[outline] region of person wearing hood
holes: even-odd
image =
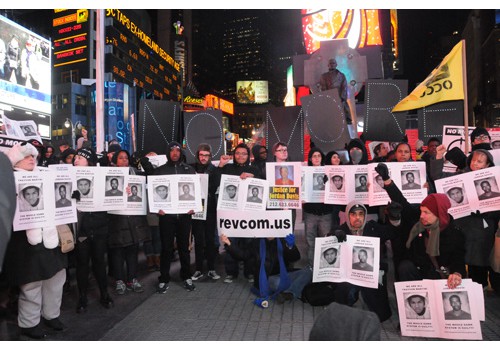
[[[192,220],[192,231],[195,241],[195,260],[196,270],[191,278],[196,281],[204,276],[203,271],[203,263],[206,257],[208,270],[207,277],[213,280],[217,280],[221,277],[216,273],[215,268],[216,249],[215,245],[216,235],[216,209],[217,205],[216,196],[217,184],[212,180],[215,167],[212,163],[212,150],[210,144],[202,143],[198,145],[196,153],[196,161],[192,165],[197,173],[204,174],[208,174],[209,178],[209,184],[207,200],[206,199],[207,211],[206,220]]]
[[[39,161],[38,166],[44,167],[48,167],[49,165],[58,164],[59,164],[59,159],[55,156],[54,151],[55,153],[55,148],[51,145],[46,145],[43,150]]]
[[[395,231],[392,226],[382,225],[373,220],[367,221],[367,208],[358,201],[351,201],[346,207],[347,218],[345,223],[335,229],[327,235],[337,237],[338,242],[345,242],[347,235],[374,237],[380,238],[380,274],[381,278],[377,289],[357,286],[346,282],[340,283],[336,283],[335,292],[335,302],[351,306],[358,300],[360,292],[369,310],[377,314],[381,323],[391,317],[391,311],[388,298],[387,285],[387,280],[388,264],[385,255],[385,242],[393,237]]]
[[[8,244],[4,266],[7,278],[11,286],[19,286],[18,311],[17,320],[21,335],[36,339],[41,339],[47,336],[46,332],[40,325],[41,321],[53,330],[62,331],[67,327],[59,320],[64,283],[66,279],[67,255],[61,252],[57,230],[55,225],[18,231],[14,231]],[[18,143],[6,152],[14,171],[22,172],[40,172],[36,165],[36,158],[39,153],[31,143]]]
[[[489,257],[494,243],[494,237],[500,216],[500,211],[481,213],[477,212],[470,215],[458,219],[454,222],[463,230],[465,237],[465,261],[468,266],[468,277],[487,288],[488,285],[488,275],[491,284],[495,291],[500,292],[500,274],[493,271],[490,267]],[[495,166],[493,157],[489,151],[481,148],[472,151],[467,158],[465,167],[463,173],[477,171]],[[437,151],[436,160],[431,162],[431,173],[434,180],[441,178],[453,176],[457,174],[442,171],[443,158],[446,147],[438,147]]]
[[[67,148],[60,154],[59,161],[60,164],[72,164],[73,157],[76,155],[76,150],[75,150],[71,148]]]
[[[107,268],[108,264],[106,258],[109,234],[108,217],[107,211],[78,211],[78,218],[75,249],[76,269],[76,275],[79,298],[76,310],[77,313],[84,313],[87,311],[88,301],[89,273],[92,267],[93,274],[98,286],[100,294],[100,303],[104,308],[109,309],[114,306],[114,302],[110,296],[108,290]],[[97,161],[97,157],[93,149],[89,148],[80,148],[73,159],[73,165],[76,167],[83,167],[96,166]],[[79,178],[76,183],[82,185],[78,187],[79,195],[76,200],[78,200],[87,196],[94,190],[90,188],[91,180],[84,178]]]
[[[389,151],[389,147],[383,142],[379,142],[373,149],[375,156],[372,160],[372,162],[383,162],[387,161],[387,155]]]
[[[332,205],[321,203],[303,203],[302,207],[303,211],[303,217],[307,248],[307,255],[309,266],[312,268],[314,264],[314,250],[316,237],[325,237],[331,229],[332,223]],[[308,166],[324,166],[324,154],[318,147],[312,147],[308,156]]]
[[[360,139],[356,138],[357,139],[352,139],[346,147],[349,154],[349,165],[363,165],[368,164],[368,154],[364,143]]]
[[[254,159],[254,160],[251,164],[257,168],[258,168],[261,174],[262,178],[266,179],[266,167],[267,157],[268,153],[266,147],[262,145],[257,144],[252,147],[252,152]]]
[[[326,156],[324,161],[324,165],[332,165],[336,166],[339,165],[343,165],[342,160],[338,152],[334,150],[329,152],[328,152]],[[340,212],[345,210],[345,205],[331,205],[332,209],[332,228],[338,226],[340,223],[340,219],[339,214]],[[325,181],[328,181],[328,178],[326,177]]]
[[[250,150],[247,145],[242,143],[237,145],[234,151],[234,157],[233,164],[229,163],[230,158],[227,154],[221,156],[219,164],[214,173],[214,180],[220,187],[220,178],[222,174],[238,176],[242,179],[250,178],[254,177],[258,178],[262,178],[258,169],[254,166],[250,165]],[[225,283],[231,283],[238,277],[239,271],[239,265],[237,260],[229,254],[225,254],[224,263],[226,274]],[[244,264],[244,275],[251,284],[254,280],[253,268],[252,264],[253,260],[253,256],[249,256],[243,260]],[[238,247],[243,250],[247,250],[251,249],[251,245],[252,239],[246,238],[231,238],[230,240],[232,245]],[[219,195],[222,195],[221,190],[219,190]]]
[[[161,217],[159,222],[162,247],[160,258],[160,274],[158,281],[157,293],[165,294],[169,287],[171,262],[174,255],[174,238],[177,243],[177,247],[181,266],[180,273],[180,277],[184,281],[183,286],[187,291],[191,291],[195,290],[195,286],[192,281],[190,269],[190,257],[189,244],[192,221],[191,215],[195,212],[191,211],[185,214],[169,214],[160,209],[158,215]],[[153,170],[152,173],[148,174],[148,169],[153,168],[150,166],[143,166],[148,175],[168,175],[189,174],[196,174],[195,169],[183,161],[184,157],[181,144],[174,141],[168,144],[167,155],[167,163]],[[145,156],[141,162],[149,162]]]
[[[342,158],[341,160],[339,153],[336,151],[334,150],[327,153],[324,159],[324,165],[342,165]]]
[[[396,267],[400,281],[407,281],[427,279],[447,279],[448,288],[454,289],[461,284],[462,278],[466,274],[465,263],[465,241],[463,232],[456,224],[452,216],[448,214],[448,210],[451,206],[450,200],[445,194],[439,193],[429,194],[422,202],[418,209],[409,203],[398,188],[390,178],[387,164],[379,163],[375,169],[384,181],[384,187],[392,201],[400,203],[403,209],[401,213],[401,221],[396,226],[406,222],[412,225],[410,230],[407,234],[405,257]]]

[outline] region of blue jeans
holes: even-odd
[[[324,237],[330,232],[332,223],[332,217],[331,213],[323,215],[317,215],[309,213],[304,212],[303,217],[305,232],[307,247],[307,253],[308,263],[311,268],[314,264],[315,237]]]
[[[288,275],[291,281],[291,286],[282,292],[292,293],[296,299],[301,298],[303,288],[312,281],[312,270],[308,267],[301,268],[303,269],[288,272]],[[274,275],[269,277],[269,286],[272,292],[275,292],[278,288],[280,279],[280,275]]]

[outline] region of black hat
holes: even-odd
[[[474,142],[475,138],[478,136],[483,135],[487,135],[490,141],[491,141],[491,137],[489,133],[485,128],[481,127],[476,127],[472,132],[470,136],[471,140],[471,143]]]
[[[365,212],[366,212],[366,210],[364,206],[360,204],[355,204],[350,208],[349,213],[351,213],[357,210],[361,210]]]
[[[81,148],[77,150],[76,155],[78,155],[83,157],[87,159],[90,164],[95,165],[97,158],[95,153],[92,149],[88,148]]]

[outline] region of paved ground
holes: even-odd
[[[158,272],[148,273],[145,267],[145,257],[141,255],[140,280],[144,283],[146,291],[140,294],[131,292],[121,296],[114,295],[115,308],[107,310],[100,306],[94,280],[92,280],[88,312],[82,315],[76,314],[76,281],[72,278],[72,289],[64,296],[62,308],[61,319],[68,327],[66,331],[59,333],[52,333],[47,340],[67,341],[80,340],[94,341],[98,340],[121,341],[131,340],[144,341],[148,340],[167,341],[219,340],[226,341],[297,341],[307,340],[315,319],[324,307],[313,307],[298,300],[281,305],[271,302],[269,309],[262,309],[251,304],[255,296],[250,293],[250,284],[241,276],[231,284],[204,280],[195,282],[197,289],[191,293],[184,290],[178,276],[179,262],[173,263],[173,280],[167,293],[162,295],[155,294]],[[500,297],[488,294],[485,298],[486,310],[486,321],[482,323],[483,340],[500,340]],[[390,296],[393,309],[393,317],[382,324],[382,341],[415,341],[436,339],[401,337],[397,330],[398,320],[394,293],[390,292]],[[15,313],[11,311],[0,314],[0,340],[15,340],[19,339]],[[302,225],[298,224],[297,231],[297,240],[300,250],[304,251],[305,242]],[[219,274],[223,275],[222,255],[218,257],[217,269]],[[356,307],[363,307],[362,302]]]

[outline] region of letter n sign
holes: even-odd
[[[406,116],[407,112],[400,112],[392,113],[391,110],[398,102],[407,96],[408,84],[407,80],[367,80],[365,90],[365,102],[364,125],[363,131],[365,138],[370,140],[399,141],[404,137],[406,126]]]

